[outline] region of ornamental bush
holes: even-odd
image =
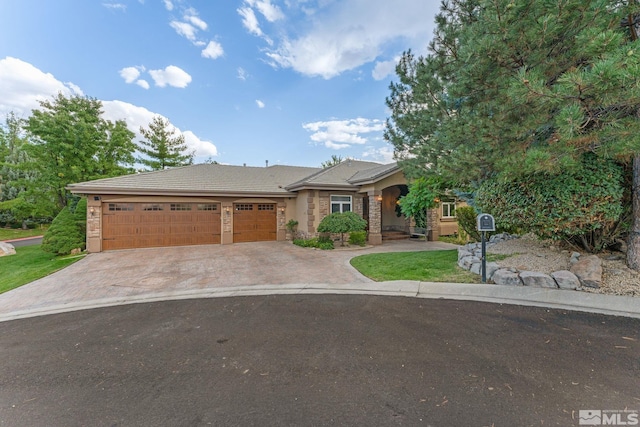
[[[481,241],[481,236],[479,231],[477,231],[477,214],[474,208],[470,206],[465,206],[456,208],[456,216],[459,227],[474,241]]]
[[[367,223],[364,219],[354,212],[346,212],[342,213],[333,213],[323,218],[318,226],[317,231],[321,233],[332,233],[341,235],[341,245],[344,246],[344,233],[356,232],[365,230]]]
[[[566,241],[592,252],[600,251],[613,244],[620,235],[627,227],[624,203],[625,193],[623,168],[615,162],[598,158],[592,154],[588,154],[583,157],[580,168],[555,175],[544,173],[530,175],[507,182],[489,180],[482,184],[476,194],[476,203],[483,211],[493,215],[497,223],[506,228],[515,228],[534,233],[540,237]]]
[[[86,199],[81,199],[75,207],[74,212],[71,211],[69,207],[65,207],[54,219],[51,225],[44,236],[41,248],[46,252],[54,253],[58,255],[65,255],[70,253],[74,249],[80,249],[84,250],[86,246]]]
[[[348,243],[352,245],[365,246],[366,242],[367,235],[366,231],[354,231],[356,232],[351,232],[349,235]]]

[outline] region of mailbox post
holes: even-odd
[[[482,213],[477,216],[477,230],[481,232],[481,249],[482,253],[481,264],[481,271],[482,283],[486,283],[486,231],[495,231],[495,221],[492,215],[483,213]]]

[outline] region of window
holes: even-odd
[[[258,204],[258,210],[261,211],[274,211],[275,209],[275,205],[271,204]]]
[[[134,205],[132,204],[118,203],[110,203],[108,207],[109,212],[110,211],[133,211],[134,209]]]
[[[455,216],[455,211],[456,207],[455,202],[448,201],[450,202],[443,202],[441,203],[442,209],[442,218],[454,218]]]
[[[161,204],[145,204],[142,206],[142,210],[145,211],[162,211],[164,208],[165,207]]]
[[[252,211],[253,209],[253,204],[235,204],[234,206],[236,211]]]
[[[198,204],[197,206],[197,210],[202,211],[217,211],[218,209],[218,205],[216,204]]]
[[[330,196],[331,204],[331,213],[337,213],[350,212],[352,204],[352,196]]]
[[[190,205],[192,204],[174,203],[176,204],[171,204],[171,211],[191,211],[192,206]]]

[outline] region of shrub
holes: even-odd
[[[476,195],[476,202],[484,211],[493,214],[497,222],[507,228],[517,228],[535,233],[539,237],[559,240],[563,239],[574,245],[579,245],[590,252],[599,251],[614,243],[626,227],[623,214],[624,210],[623,201],[625,193],[623,182],[623,168],[612,161],[597,158],[594,154],[586,154],[582,160],[581,168],[556,175],[541,173],[527,176],[507,182],[489,180],[482,184]]]
[[[341,245],[344,246],[344,233],[348,233],[365,230],[367,223],[364,219],[354,212],[345,212],[343,213],[335,213],[328,215],[322,219],[317,229],[318,232],[323,233],[332,233],[341,235]]]
[[[317,238],[311,238],[309,239],[293,239],[293,243],[298,246],[303,247],[320,248],[318,249],[327,250],[334,249],[333,241],[329,240],[322,241],[321,239]]]
[[[86,199],[82,198],[77,204],[73,213],[69,207],[65,207],[55,218],[43,238],[42,249],[47,252],[63,255],[69,254],[72,250],[77,248],[84,249],[86,245]]]
[[[477,215],[476,211],[473,207],[469,206],[465,206],[456,208],[456,216],[459,227],[473,240],[480,241],[481,237],[480,233],[477,229]]]
[[[364,246],[366,245],[366,241],[367,235],[366,231],[354,231],[356,232],[351,232],[349,236],[348,243],[352,245]]]

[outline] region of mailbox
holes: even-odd
[[[480,231],[495,231],[495,221],[492,215],[482,213],[484,214],[479,214],[477,217],[477,230]]]

